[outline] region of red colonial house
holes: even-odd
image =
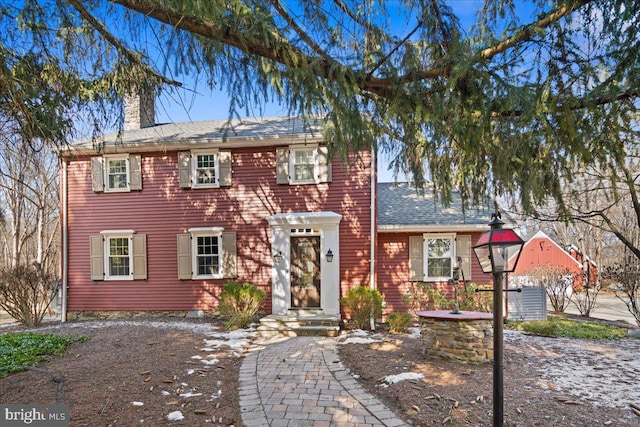
[[[488,229],[490,210],[464,209],[457,193],[450,208],[443,208],[428,190],[421,194],[408,184],[376,184],[375,157],[368,151],[352,153],[347,163],[329,157],[321,123],[288,117],[161,124],[154,124],[153,99],[132,99],[125,108],[125,129],[99,139],[79,142],[61,154],[61,209],[63,244],[63,316],[122,311],[166,311],[193,312],[215,310],[223,285],[230,281],[251,282],[268,292],[264,311],[277,315],[305,312],[337,317],[342,313],[339,300],[351,287],[372,286],[381,290],[389,312],[405,309],[401,296],[412,281],[427,281],[445,287],[459,259],[465,280],[488,284],[492,278],[483,274],[470,248],[482,231]]]

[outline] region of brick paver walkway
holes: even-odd
[[[239,395],[243,421],[246,426],[298,427],[311,426],[317,427],[350,426],[366,427],[371,426],[404,426],[409,424],[399,418],[377,399],[363,389],[338,360],[335,338],[311,337],[296,337],[292,338],[255,342],[241,366]]]

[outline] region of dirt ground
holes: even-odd
[[[543,426],[640,426],[640,418],[632,413],[628,403],[640,404],[640,341],[628,339],[617,342],[592,343],[579,340],[555,339],[526,336],[520,333],[505,331],[504,399],[504,426],[516,427]],[[492,426],[492,365],[488,363],[479,365],[467,365],[452,361],[428,359],[422,356],[421,339],[405,335],[375,334],[373,343],[340,345],[339,350],[340,358],[358,378],[368,391],[377,396],[397,414],[419,426],[445,425],[450,426]],[[389,384],[384,380],[388,376],[404,373],[423,374],[422,378]]]
[[[155,326],[145,326],[140,322],[76,322],[61,324],[54,328],[48,327],[40,328],[39,332],[90,336],[87,342],[73,344],[63,357],[55,357],[35,368],[0,379],[0,401],[6,404],[17,403],[64,403],[70,406],[70,426],[104,426],[215,426],[242,425],[237,395],[237,379],[242,358],[223,345],[213,352],[204,339],[212,339],[211,332],[222,331],[221,324],[193,321],[150,321]],[[171,421],[166,417],[179,410],[184,420]],[[211,365],[203,362],[210,359]]]
[[[73,322],[40,328],[42,332],[61,333],[89,336],[90,340],[72,345],[64,356],[54,357],[35,368],[0,379],[0,403],[67,403],[71,408],[71,426],[242,426],[237,391],[242,356],[235,343],[221,344],[226,338],[219,322],[208,320],[151,320],[145,321]],[[629,403],[640,404],[640,340],[597,343],[569,340],[532,337],[506,332],[505,337],[504,404],[505,426],[640,426],[640,418],[631,412]],[[445,425],[450,426],[489,426],[492,419],[492,364],[468,365],[448,361],[424,359],[419,337],[377,333],[370,336],[371,343],[339,345],[340,360],[372,394],[377,396],[401,417],[417,426]],[[422,378],[387,384],[385,377],[408,372],[423,374]],[[183,416],[182,420],[170,421],[167,417],[178,412]],[[1,328],[0,333],[10,332],[13,328]]]

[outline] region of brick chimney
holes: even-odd
[[[155,95],[153,89],[154,88],[142,89],[138,94],[127,94],[124,98],[124,130],[135,130],[153,126],[155,123]]]

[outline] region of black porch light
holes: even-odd
[[[333,261],[334,255],[331,249],[330,248],[326,254],[326,258],[327,262],[331,263]]]
[[[482,233],[473,249],[484,273],[493,273],[493,345],[494,357],[492,362],[493,368],[493,427],[503,427],[504,409],[503,373],[504,369],[503,340],[503,278],[504,274],[515,270],[524,241],[511,229],[505,228],[500,213],[492,213],[492,219],[489,224],[490,230]],[[509,254],[515,254],[514,260],[509,259]]]

